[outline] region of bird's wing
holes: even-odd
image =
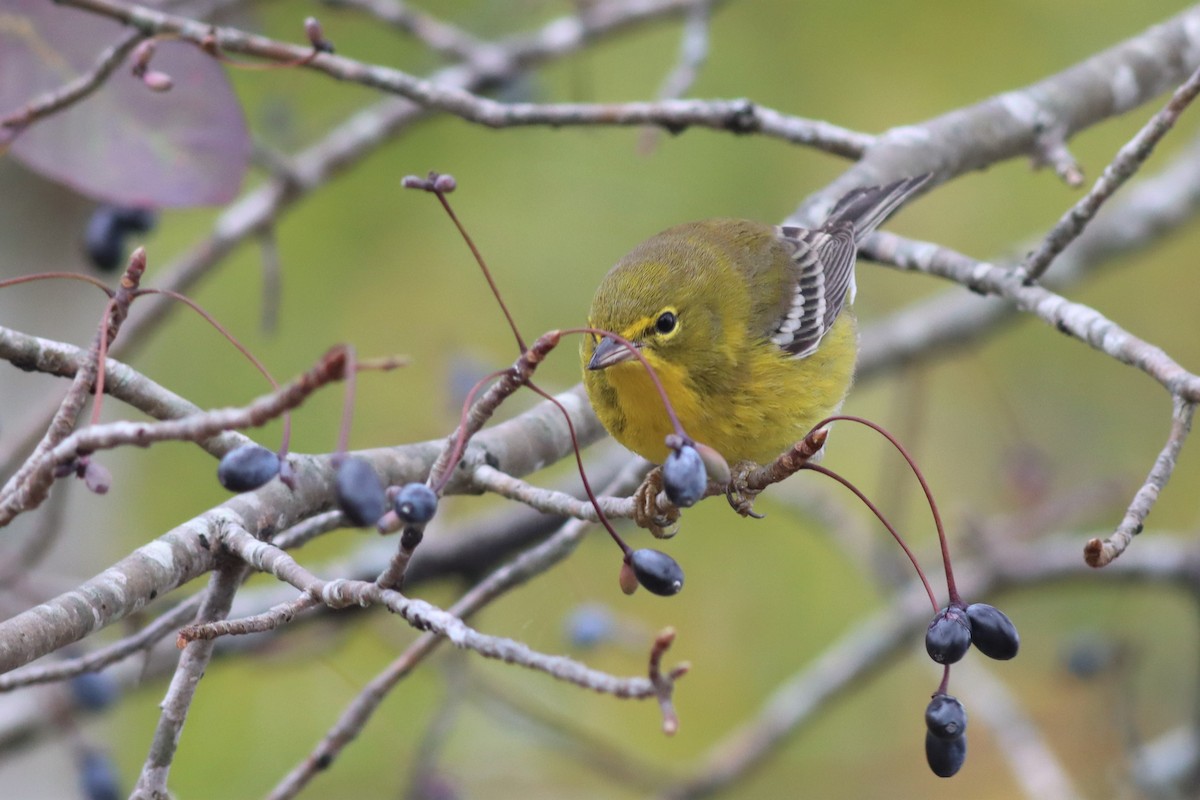
[[[845,304],[848,293],[853,303],[854,269],[858,244],[893,212],[923,187],[933,177],[928,173],[881,186],[866,187],[850,191],[840,199],[821,228],[814,230],[789,226],[777,228],[778,238],[792,249],[792,258],[796,271],[796,281],[792,300],[771,338],[779,346],[800,359],[815,352],[823,336],[829,331]]]
[[[840,223],[813,230],[785,225],[777,229],[779,238],[791,247],[796,277],[791,302],[771,337],[773,342],[799,359],[815,353],[823,336],[829,331],[845,304],[848,293],[852,290],[856,253],[855,230],[852,224]]]

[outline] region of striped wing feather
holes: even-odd
[[[771,337],[773,342],[797,358],[807,357],[817,350],[821,340],[833,325],[854,289],[854,268],[858,244],[906,200],[926,183],[930,176],[926,174],[887,185],[853,190],[839,201],[822,227],[815,230],[792,226],[777,227],[777,236],[792,249],[795,277],[792,301]]]

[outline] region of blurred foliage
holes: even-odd
[[[361,447],[445,436],[457,418],[456,381],[510,364],[517,351],[471,257],[432,198],[398,188],[402,175],[436,169],[458,177],[454,204],[485,254],[525,335],[582,323],[593,287],[610,264],[641,239],[676,222],[722,214],[776,221],[844,166],[833,158],[776,142],[698,130],[658,137],[652,153],[639,154],[637,129],[491,130],[441,117],[414,127],[288,213],[276,231],[284,272],[279,331],[260,332],[260,253],[246,245],[193,294],[282,377],[297,374],[335,341],[353,342],[360,354],[407,353],[411,368],[361,379],[351,445]],[[467,669],[668,773],[679,774],[757,709],[778,684],[856,624],[883,596],[819,527],[767,493],[763,521],[741,520],[718,499],[686,512],[680,536],[666,546],[688,571],[687,589],[675,599],[619,595],[613,546],[597,536],[559,568],[474,618],[477,627],[552,652],[566,651],[562,620],[579,603],[603,602],[644,629],[642,650],[612,646],[582,654],[590,664],[621,674],[642,674],[651,633],[669,623],[680,631],[668,660],[693,662],[676,695],[683,728],[673,740],[662,737],[654,705],[619,702],[473,657]],[[692,96],[746,97],[790,112],[868,131],[914,122],[1045,77],[1178,11],[1178,3],[1064,0],[979,5],[938,0],[728,3],[714,15],[710,57]],[[985,344],[854,391],[846,408],[900,430],[926,470],[954,532],[972,520],[1016,510],[1004,473],[1014,448],[1043,456],[1050,492],[1119,476],[1128,488],[1081,522],[1107,529],[1167,435],[1169,402],[1158,385],[1036,322],[1022,320]],[[1099,575],[1087,585],[1024,592],[1002,598],[1025,640],[1020,658],[996,669],[1040,725],[1085,795],[1116,795],[1115,776],[1095,764],[1122,761],[1122,742],[1112,732],[1114,680],[1070,678],[1061,664],[1063,643],[1082,629],[1126,642],[1138,652],[1132,695],[1140,732],[1150,737],[1188,719],[1196,683],[1195,611],[1172,592],[1113,587]],[[415,636],[402,623],[376,612],[352,629],[313,628],[271,657],[214,663],[191,713],[170,783],[180,797],[259,797],[310,749],[362,686]],[[826,711],[730,796],[1008,798],[1018,789],[983,725],[971,727],[970,757],[958,778],[941,782],[924,766],[922,712],[939,674],[914,640],[911,652]],[[1015,162],[957,181],[903,211],[892,227],[985,258],[1012,255],[1053,223],[1077,195],[1049,173]],[[465,797],[640,797],[567,758],[544,736],[467,706],[440,760]],[[1200,239],[1189,232],[1071,292],[1195,369],[1200,363],[1192,293],[1178,289]],[[424,730],[445,696],[441,655],[397,690],[363,734],[313,787],[314,796],[400,795]],[[88,514],[105,515],[121,499],[116,555],[223,499],[211,460],[191,448],[169,446],[123,456],[126,481],[107,498],[88,498]],[[652,97],[677,55],[677,22],[619,37],[520,81],[504,96],[537,100],[634,100]],[[302,70],[231,73],[256,139],[289,152],[304,147],[376,95]],[[149,375],[205,407],[241,404],[266,388],[201,321],[180,313],[134,359]],[[339,53],[423,73],[439,63],[416,45],[356,14],[301,1],[262,4],[251,23],[277,38],[300,40],[302,17],[316,12]],[[826,463],[904,509],[896,520],[935,573],[933,532],[917,488],[898,458],[864,432],[839,428]],[[431,10],[483,36],[514,31],[570,10],[570,3],[471,1],[430,4]],[[945,287],[931,279],[861,265],[858,310],[863,324]],[[121,706],[111,721],[123,775],[135,776],[146,753],[164,686],[155,683]],[[1187,452],[1145,535],[1195,526],[1196,460]],[[169,212],[148,242],[152,273],[206,233],[213,211]],[[334,444],[341,397],[336,389],[314,398],[296,416],[295,449],[327,452]],[[1152,111],[1147,107],[1081,135],[1072,149],[1092,177]],[[575,345],[568,340],[538,374],[544,388],[566,388],[579,379]],[[302,555],[310,567],[360,540],[340,533]],[[448,518],[486,513],[497,504],[457,497],[444,504]],[[1150,163],[1154,170],[1195,128],[1186,121]],[[432,602],[451,603],[455,586],[428,590]],[[971,711],[969,685],[955,686]],[[276,444],[277,425],[259,439]]]

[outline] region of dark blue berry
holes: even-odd
[[[115,217],[116,223],[121,230],[127,233],[134,232],[143,233],[151,230],[156,222],[156,215],[152,210],[141,207],[123,207],[115,209]]]
[[[78,675],[70,680],[69,685],[76,705],[87,711],[100,711],[112,705],[120,698],[120,687],[112,676],[103,672],[86,672]]]
[[[1009,660],[1017,655],[1020,643],[1019,635],[1013,623],[1003,612],[988,604],[976,603],[967,607],[966,613],[970,621],[972,643],[985,655],[996,660]]]
[[[435,514],[438,504],[438,498],[435,492],[424,483],[409,483],[402,487],[395,495],[393,502],[395,512],[403,522],[411,524],[423,524],[429,522]]]
[[[926,709],[925,718],[928,732],[939,739],[953,739],[963,736],[966,730],[967,720],[966,712],[960,701],[953,696],[942,694],[934,694]]]
[[[967,747],[967,740],[965,735],[950,739],[939,738],[932,733],[927,731],[925,742],[927,761],[931,769],[937,777],[948,778],[956,774],[961,768],[965,760]]]
[[[971,624],[963,608],[956,606],[950,606],[940,610],[929,625],[926,635],[926,646],[929,656],[936,662],[942,664],[954,664],[963,657],[971,645]]]
[[[348,521],[358,527],[366,527],[375,524],[386,511],[386,498],[383,485],[371,465],[364,459],[357,457],[349,457],[338,468],[336,479],[336,495],[339,506]]]
[[[669,499],[678,507],[690,507],[703,497],[707,488],[707,474],[701,457],[694,446],[685,444],[670,453],[662,467],[663,486]]]
[[[108,755],[98,750],[88,748],[81,756],[79,765],[80,783],[84,797],[88,800],[118,800],[123,796],[120,790],[118,777],[114,763]]]
[[[84,236],[84,249],[93,266],[102,271],[112,271],[118,268],[124,256],[124,237],[116,217],[117,208],[110,206],[101,206],[94,211],[87,224]]]
[[[222,458],[218,467],[218,480],[225,489],[235,492],[244,492],[256,489],[267,483],[280,472],[280,459],[276,453],[256,444],[247,444],[229,451]]]
[[[682,589],[684,578],[683,570],[676,561],[663,552],[651,549],[640,549],[632,552],[629,557],[629,563],[639,583],[649,591],[660,596],[672,596]]]
[[[1117,665],[1121,657],[1121,647],[1117,642],[1094,635],[1084,635],[1067,644],[1063,651],[1066,669],[1074,676],[1083,679],[1095,678]]]
[[[120,268],[125,257],[126,235],[131,232],[146,232],[154,226],[155,218],[153,211],[142,208],[102,205],[97,208],[89,219],[84,236],[84,248],[89,259],[96,268],[103,271],[111,271]]]

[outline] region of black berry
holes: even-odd
[[[276,453],[254,443],[238,447],[226,453],[220,461],[217,473],[219,482],[226,489],[235,492],[244,492],[256,489],[267,483],[280,472],[280,459]]]
[[[394,509],[397,515],[403,522],[413,524],[423,524],[429,522],[437,511],[438,501],[437,494],[424,483],[409,483],[402,487],[395,496],[393,502]]]
[[[925,742],[927,761],[934,774],[943,778],[949,778],[956,774],[962,766],[965,760],[967,747],[967,742],[965,734],[953,739],[939,738],[932,733],[927,731]]]
[[[954,664],[963,657],[971,645],[971,623],[964,610],[957,606],[948,606],[937,613],[927,629],[926,638],[926,648],[931,659],[940,664]]]
[[[685,444],[671,452],[662,467],[663,484],[668,497],[677,507],[690,507],[703,497],[707,488],[707,474],[702,460],[695,447]]]
[[[119,699],[120,693],[120,687],[112,676],[104,672],[86,672],[78,675],[70,680],[69,685],[76,705],[82,709],[90,711],[99,711],[109,707]]]
[[[103,271],[110,271],[118,269],[125,257],[125,241],[127,233],[148,231],[154,224],[154,213],[147,209],[102,205],[95,210],[89,219],[84,236],[84,249],[89,259],[96,268]]]
[[[153,228],[156,222],[155,213],[150,209],[139,207],[120,207],[115,209],[114,215],[117,226],[125,233],[135,232],[142,233],[149,231]]]
[[[121,791],[115,766],[111,758],[101,751],[89,748],[81,755],[79,764],[80,782],[84,797],[88,800],[116,800],[124,796]]]
[[[949,740],[959,738],[965,734],[967,722],[966,712],[960,701],[953,696],[944,694],[935,694],[926,708],[925,717],[928,732],[937,738]]]
[[[651,549],[638,549],[630,554],[629,561],[638,583],[654,594],[662,596],[672,596],[682,589],[684,578],[683,570],[676,561],[663,552]]]
[[[336,497],[341,510],[348,521],[358,527],[366,527],[375,524],[386,511],[386,498],[383,485],[372,467],[366,460],[356,457],[349,457],[338,468],[336,480]]]
[[[970,621],[972,643],[985,655],[996,660],[1007,660],[1016,656],[1019,649],[1020,639],[1014,624],[1004,613],[992,606],[980,602],[967,607],[966,613]]]

